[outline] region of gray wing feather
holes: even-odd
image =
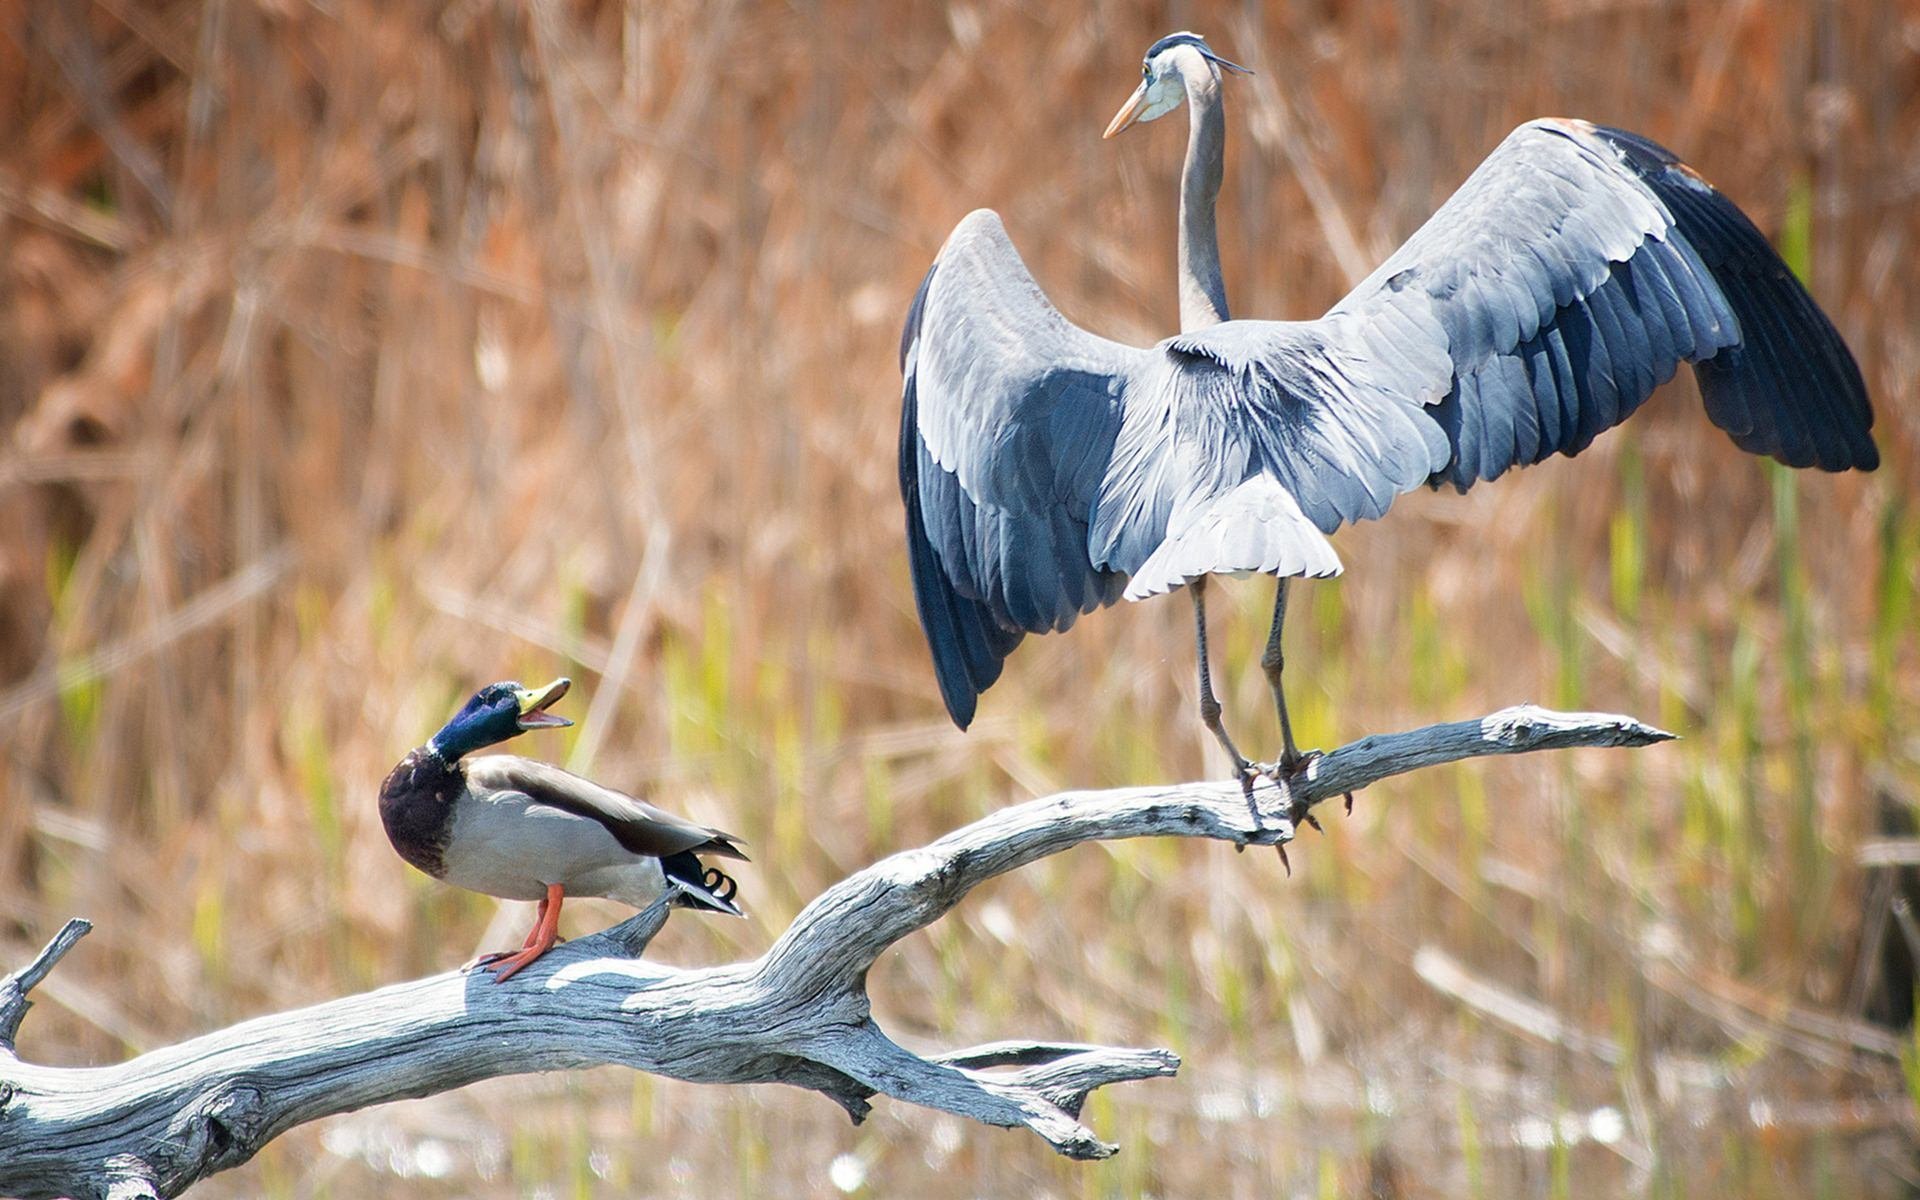
[[[1379,366],[1404,358],[1392,385],[1429,403],[1453,450],[1431,482],[1467,486],[1556,453],[1575,454],[1634,411],[1684,361],[1696,363],[1709,416],[1744,448],[1799,466],[1872,468],[1871,413],[1857,369],[1836,331],[1747,218],[1669,152],[1637,135],[1575,121],[1534,121],[1512,133],[1425,225],[1328,315],[1344,323],[1333,336]]]
[[[1032,632],[1066,629],[1078,615],[1113,599],[1111,586],[1086,553],[1086,525],[1120,422],[1122,392],[1140,351],[1087,334],[1062,318],[1035,285],[994,214],[982,210],[961,221],[937,260],[916,303],[903,363],[916,410],[913,428],[921,498],[931,518],[927,527],[940,560],[960,594],[992,604],[1015,629]],[[958,486],[949,493],[942,477]]]
[[[467,759],[462,765],[470,787],[483,792],[519,792],[534,801],[602,824],[629,852],[660,857],[692,851],[745,860],[734,835],[697,824],[631,796],[603,786],[549,764],[510,755],[489,755]]]
[[[1064,630],[1082,613],[1115,601],[1124,579],[1090,557],[1086,538],[1094,504],[1120,423],[1121,394],[1135,350],[1088,335],[1061,318],[1034,283],[995,215],[982,209],[957,226],[920,288],[902,336],[903,404],[899,465],[916,602],[948,711],[963,729],[971,721],[977,696],[999,676],[1002,661],[1028,632]]]

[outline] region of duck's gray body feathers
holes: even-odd
[[[695,855],[707,854],[744,859],[732,835],[700,825],[550,765],[508,755],[483,756],[448,765],[424,747],[396,766],[381,794],[381,815],[395,849],[414,866],[457,886],[508,899],[538,901],[552,884],[562,885],[568,895],[602,897],[643,908],[660,895],[670,870],[694,901],[729,913],[739,911],[708,883]]]

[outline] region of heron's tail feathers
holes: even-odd
[[[1318,528],[1306,518],[1292,495],[1269,475],[1262,473],[1251,476],[1188,519],[1173,523],[1167,536],[1131,578],[1124,597],[1134,601],[1167,592],[1208,574],[1260,573],[1281,576],[1329,577],[1343,570],[1337,555]]]

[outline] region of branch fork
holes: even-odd
[[[1644,746],[1673,736],[1624,716],[1561,713],[1522,705],[1478,719],[1364,738],[1310,761],[1283,791],[1267,784],[1249,800],[1237,780],[1058,794],[1006,808],[924,846],[885,858],[821,893],[761,957],[748,962],[685,970],[639,958],[669,915],[669,896],[606,931],[559,946],[506,986],[481,973],[453,972],[257,1019],[106,1068],[60,1069],[21,1062],[12,1046],[32,990],[88,929],[73,920],[25,967],[0,981],[0,1195],[124,1200],[176,1196],[211,1173],[244,1163],[271,1139],[297,1124],[379,1103],[441,1092],[492,1076],[614,1063],[680,1079],[713,1083],[783,1083],[822,1092],[860,1122],[878,1094],[1001,1127],[1026,1127],[1066,1157],[1093,1160],[1116,1152],[1080,1121],[1084,1101],[1099,1086],[1175,1074],[1181,1062],[1173,1051],[1019,1039],[923,1056],[898,1045],[874,1022],[866,986],[869,967],[891,945],[932,923],[988,879],[1089,841],[1168,835],[1283,847],[1315,805],[1405,771],[1471,757],[1583,746]]]

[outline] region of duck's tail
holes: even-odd
[[[746,914],[732,902],[738,890],[737,881],[718,869],[705,867],[692,851],[684,851],[661,858],[663,873],[678,893],[674,902],[679,906],[708,909],[740,917]]]

